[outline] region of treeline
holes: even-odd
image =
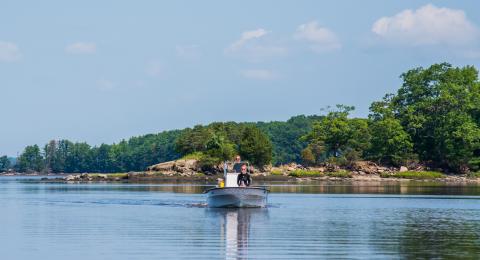
[[[136,137],[110,145],[91,146],[85,143],[74,143],[67,140],[53,141],[41,148],[35,145],[26,147],[14,166],[17,171],[70,172],[119,172],[143,170],[150,165],[183,157],[194,157],[200,160],[204,167],[208,168],[238,153],[257,166],[295,162],[312,165],[329,163],[347,165],[358,160],[372,160],[382,164],[394,166],[420,164],[455,172],[479,171],[480,167],[480,84],[477,70],[472,66],[458,68],[446,63],[432,65],[428,68],[415,68],[401,75],[403,83],[396,94],[388,94],[380,101],[371,103],[369,118],[351,118],[350,114],[355,107],[340,105],[323,116],[296,116],[285,122],[238,123],[232,122],[218,123]],[[0,165],[7,164],[0,156]]]
[[[178,158],[179,154],[175,150],[175,142],[181,131],[175,130],[173,131],[167,131],[157,134],[153,134],[137,137],[133,137],[128,140],[123,140],[117,144],[93,146],[83,142],[72,142],[68,140],[53,140],[41,148],[37,145],[27,146],[18,158],[14,169],[19,172],[43,172],[60,173],[101,172],[105,173],[114,172],[122,172],[142,170],[151,165],[163,161],[168,161]]]
[[[201,160],[206,169],[224,159],[231,159],[237,152],[257,165],[288,163],[293,161],[301,163],[300,152],[307,144],[299,138],[309,132],[314,121],[321,117],[315,116],[300,116],[293,117],[285,122],[279,122],[237,123],[233,122],[219,123],[213,123],[207,126],[197,126],[180,130],[167,131],[157,134],[151,134],[123,140],[119,144],[92,146],[83,142],[72,142],[68,140],[53,140],[42,147],[37,145],[27,146],[17,159],[16,165],[7,164],[4,168],[0,168],[0,172],[5,171],[10,167],[19,172],[69,173],[96,172],[108,173],[115,172],[141,171],[154,164],[177,159],[183,156],[194,156]]]

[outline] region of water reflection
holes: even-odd
[[[218,209],[211,208],[207,210],[207,216],[219,222],[220,228],[220,238],[224,246],[224,251],[225,259],[231,260],[232,259],[238,260],[249,259],[249,246],[251,237],[251,233],[255,225],[261,225],[262,221],[268,217],[268,210],[264,208],[251,208],[229,209],[218,208]]]
[[[398,254],[403,256],[408,259],[434,259],[449,258],[478,259],[480,252],[480,223],[478,222],[477,211],[463,210],[443,210],[421,209],[404,215],[405,223],[397,228],[399,243],[397,248]]]

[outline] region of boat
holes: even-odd
[[[239,187],[237,183],[237,177],[239,173],[233,172],[228,172],[227,162],[224,165],[224,184],[204,191],[207,195],[207,203],[208,207],[217,208],[236,208],[267,207],[267,202],[268,190],[266,187],[258,186]]]

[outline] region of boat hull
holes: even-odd
[[[267,201],[268,189],[261,187],[226,187],[224,188],[214,188],[206,191],[207,195],[207,206],[215,208],[232,208],[255,207],[264,207],[267,205]]]

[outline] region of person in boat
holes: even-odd
[[[251,182],[251,178],[250,175],[247,170],[247,167],[244,163],[241,167],[241,171],[239,175],[238,173],[237,180],[237,185],[240,187],[246,187],[250,186]]]
[[[241,173],[241,171],[242,165],[243,165],[245,164],[241,162],[241,158],[240,155],[237,155],[235,158],[233,166],[233,171],[236,173]]]

